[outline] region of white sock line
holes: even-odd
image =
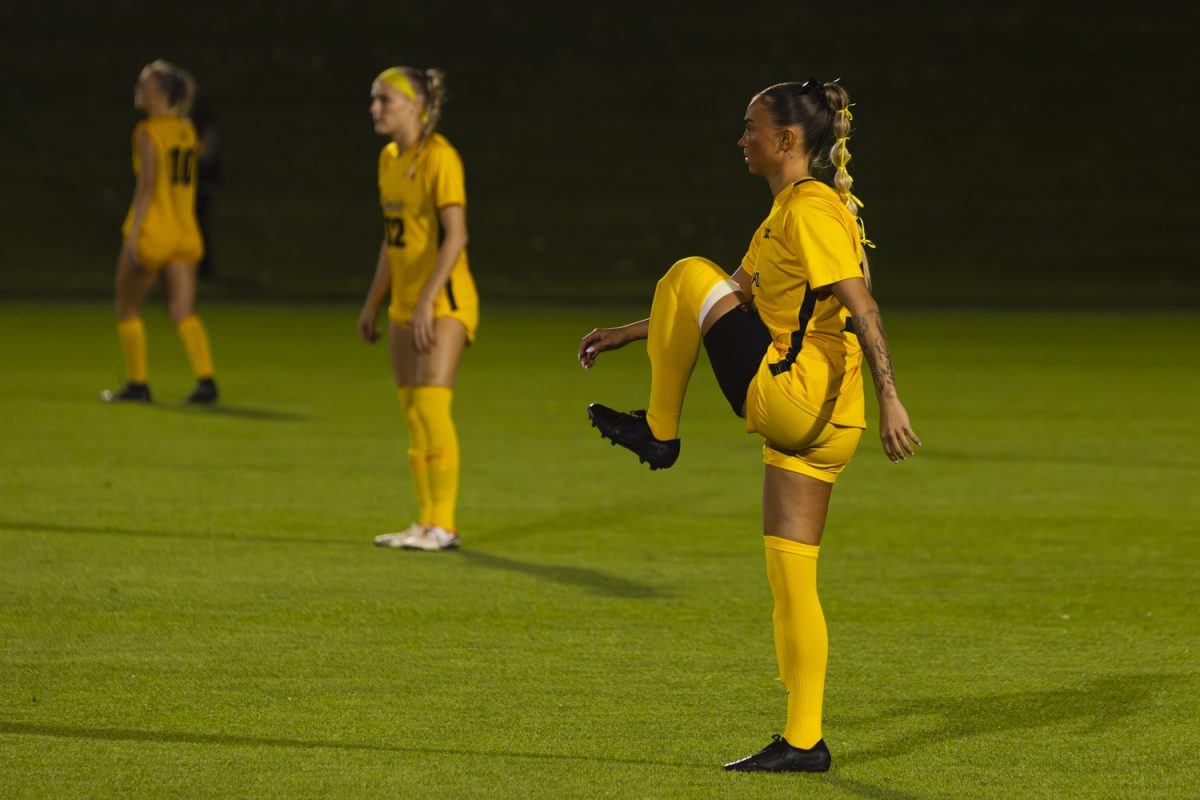
[[[700,310],[697,324],[703,327],[703,322],[714,305],[721,299],[727,295],[736,292],[740,290],[740,286],[732,279],[726,279],[715,285],[710,291],[703,303]]]

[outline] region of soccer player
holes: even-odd
[[[193,92],[191,76],[177,66],[158,59],[142,69],[134,89],[134,106],[147,116],[133,131],[133,164],[136,180],[134,197],[122,230],[124,239],[119,256],[115,281],[117,328],[128,381],[121,390],[101,392],[105,402],[150,402],[145,333],[141,313],[145,298],[161,272],[164,276],[169,316],[181,337],[197,383],[186,402],[212,404],[218,397],[206,327],[193,310],[196,291],[196,267],[204,252],[195,216],[197,141],[195,130],[187,118]]]
[[[444,98],[444,74],[439,70],[392,67],[379,74],[372,84],[370,110],[376,132],[391,139],[379,155],[378,180],[385,227],[375,273],[357,324],[359,335],[370,344],[378,339],[377,319],[381,302],[390,294],[388,331],[393,372],[409,433],[409,465],[419,505],[419,518],[404,530],[374,537],[378,546],[433,551],[453,549],[459,546],[455,517],[459,479],[459,446],[451,409],[454,384],[463,350],[474,338],[480,307],[466,252],[468,238],[463,166],[458,153],[436,129]]]
[[[848,94],[839,84],[813,81],[773,85],[754,96],[746,110],[744,131],[739,141],[749,173],[765,177],[775,201],[732,278],[712,262],[694,257],[677,262],[657,284],[649,319],[616,328],[595,329],[581,340],[578,356],[587,369],[600,353],[645,337],[652,367],[649,409],[625,414],[598,404],[589,406],[589,417],[604,437],[629,449],[653,469],[671,467],[680,452],[678,429],[684,394],[703,339],[721,389],[747,428],[764,437],[763,527],[767,572],[774,599],[774,634],[780,677],[788,692],[786,729],[761,752],[725,766],[730,771],[826,771],[831,759],[820,729],[828,645],[826,627],[817,592],[816,564],[833,483],[853,455],[866,422],[860,366],[864,356],[872,373],[880,409],[880,435],[886,456],[900,462],[920,444],[897,393],[892,364],[877,305],[869,291],[865,236],[847,168],[852,115]],[[836,169],[833,188],[812,176],[825,152]]]

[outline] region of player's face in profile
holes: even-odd
[[[380,81],[376,81],[372,84],[370,111],[376,133],[383,135],[392,135],[418,117],[420,112],[418,104],[393,87]]]
[[[134,107],[140,110],[144,110],[151,95],[160,91],[156,80],[149,69],[144,69],[139,75],[134,87],[134,95],[133,99]]]
[[[738,142],[743,152],[744,161],[749,172],[756,175],[766,174],[769,166],[779,160],[779,156],[777,144],[779,131],[771,121],[769,113],[763,103],[756,99],[751,102],[746,111],[744,122],[744,131]]]

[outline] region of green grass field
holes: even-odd
[[[836,490],[820,565],[831,643],[825,731],[835,762],[827,776],[727,775],[719,764],[759,749],[783,726],[784,697],[775,672],[758,512],[761,469],[758,439],[742,434],[702,363],[685,410],[682,459],[673,470],[652,474],[586,426],[586,402],[643,406],[648,370],[641,346],[607,356],[588,374],[573,361],[576,340],[593,325],[626,321],[633,309],[486,309],[478,345],[467,354],[455,403],[463,456],[460,553],[412,553],[372,548],[372,535],[406,526],[413,515],[402,424],[383,352],[355,340],[353,307],[205,307],[225,402],[208,411],[175,403],[191,386],[181,347],[158,308],[147,315],[155,406],[106,407],[95,394],[117,382],[118,356],[108,305],[4,305],[0,314],[0,432],[0,797],[695,798],[1174,798],[1196,795],[1200,738],[1197,590],[1200,585],[1200,380],[1188,355],[1200,329],[1196,315],[888,314],[902,390],[925,449],[899,467],[886,461],[870,433]]]

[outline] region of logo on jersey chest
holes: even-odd
[[[770,234],[771,230],[770,228],[764,228],[764,234],[763,238],[765,239],[769,239],[771,238]]]
[[[385,213],[397,214],[403,211],[405,204],[403,201],[385,201],[382,205]]]

